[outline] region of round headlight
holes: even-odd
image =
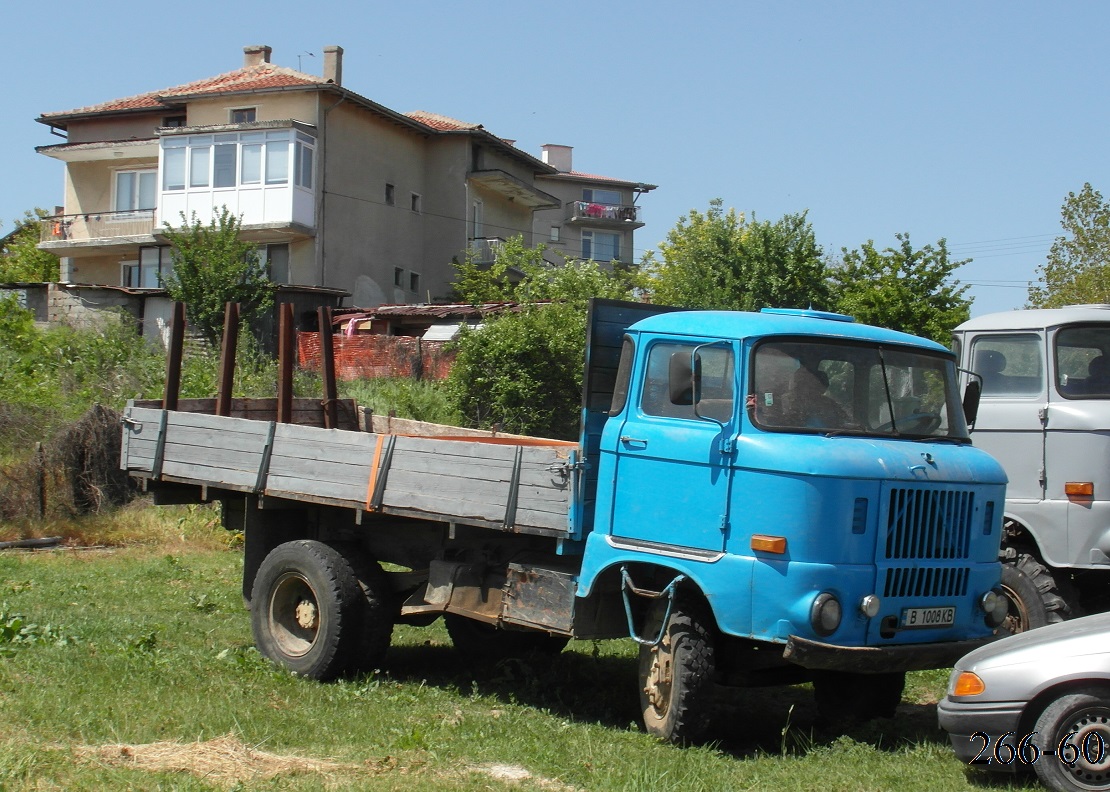
[[[1000,626],[1005,620],[1009,612],[1009,599],[1000,589],[992,589],[984,594],[980,600],[980,604],[986,614],[985,623],[992,628]]]
[[[872,618],[878,614],[881,606],[881,600],[877,595],[871,594],[862,598],[859,605],[860,612],[868,618]]]
[[[834,595],[824,591],[814,599],[810,612],[810,620],[812,628],[818,635],[825,636],[831,635],[840,625],[842,614],[841,605]]]

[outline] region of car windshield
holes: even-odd
[[[921,438],[945,438],[968,441],[968,431],[958,396],[954,360],[950,355],[905,348],[808,339],[765,341],[754,350],[748,404],[753,423],[763,428],[778,431],[849,434]]]

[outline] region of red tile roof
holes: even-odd
[[[79,115],[107,113],[132,110],[157,109],[173,103],[172,98],[204,94],[214,94],[289,87],[307,87],[324,83],[323,79],[269,63],[264,63],[204,79],[169,88],[66,111],[43,113],[43,118],[61,118]]]
[[[484,128],[479,124],[472,124],[442,115],[425,111],[415,111],[404,114],[410,118],[440,131],[464,131]]]

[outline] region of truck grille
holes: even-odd
[[[920,559],[951,560],[968,558],[974,506],[974,495],[971,491],[895,488],[890,491],[886,527],[887,531],[885,551],[887,560]]]
[[[967,594],[969,570],[965,568],[923,568],[897,567],[887,569],[883,596],[888,598],[903,597],[921,598],[928,597],[961,597]]]

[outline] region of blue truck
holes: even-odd
[[[597,299],[589,319],[579,442],[487,434],[392,420],[345,405],[346,427],[322,428],[311,404],[302,403],[280,422],[265,402],[236,401],[231,415],[211,415],[211,400],[192,400],[166,411],[159,402],[132,402],[124,417],[122,465],[163,503],[219,499],[225,525],[245,533],[244,591],[256,644],[264,656],[293,671],[320,680],[379,666],[396,623],[428,624],[442,617],[458,650],[480,656],[561,651],[571,638],[629,638],[639,644],[638,683],[645,730],[677,744],[701,738],[708,728],[715,687],[813,682],[818,708],[829,718],[893,715],[908,670],[946,666],[994,636],[1007,613],[998,556],[1006,479],[999,463],[970,443],[964,410],[974,411],[975,391],[960,397],[955,356],[936,343],[819,311],[703,312]]]

